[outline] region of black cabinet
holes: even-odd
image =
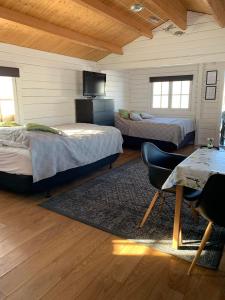
[[[111,99],[76,99],[75,101],[76,113],[76,121],[79,123],[89,123],[101,125],[105,125],[114,126],[114,101]]]

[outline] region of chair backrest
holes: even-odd
[[[168,163],[168,153],[161,150],[155,145],[154,144],[149,142],[146,142],[142,144],[142,157],[144,162],[148,165],[150,164],[160,166],[165,168]]]
[[[143,160],[147,165],[151,164],[159,166],[165,168],[173,170],[176,166],[186,158],[185,156],[178,154],[170,153],[163,151],[157,147],[157,146],[152,143],[148,142],[146,142],[142,144],[142,156]]]
[[[169,159],[166,152],[162,151],[156,146],[151,143],[147,142],[142,144],[142,158],[144,162],[148,167],[149,171],[149,179],[151,184],[158,189],[161,189],[162,186],[172,171],[171,169],[166,167],[169,165],[168,160]]]
[[[225,227],[225,175],[217,174],[210,176],[198,201],[197,206],[201,214],[207,219],[218,225]]]

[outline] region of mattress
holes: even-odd
[[[10,147],[0,147],[0,171],[13,174],[20,175],[32,175],[32,171],[31,154],[29,150],[29,149]]]
[[[45,132],[27,132],[24,127],[0,130],[0,171],[14,174],[29,175],[33,175],[33,182],[37,182],[55,175],[59,172],[61,172],[78,167],[87,165],[117,153],[121,153],[123,140],[120,131],[114,127],[80,123],[76,123],[58,126],[54,126],[63,131],[63,135],[59,135]]]
[[[161,141],[170,142],[178,146],[184,139],[187,134],[191,132],[195,131],[195,120],[188,118],[175,118],[157,117],[153,117],[149,119],[144,119],[140,121],[136,121],[124,119],[117,115],[115,122],[115,126],[120,130],[123,135],[134,137],[140,137],[138,138],[157,140]]]

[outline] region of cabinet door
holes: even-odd
[[[114,125],[114,112],[112,111],[107,111],[103,112],[95,112],[94,117],[94,123],[100,125]]]
[[[93,100],[93,109],[94,113],[97,112],[104,112],[105,110],[105,101],[103,100]]]
[[[93,108],[92,101],[86,100],[76,100],[76,122],[81,123],[93,123]]]
[[[112,100],[105,100],[105,111],[114,111],[114,101]]]

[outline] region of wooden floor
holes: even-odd
[[[187,300],[200,299],[225,300],[225,262],[223,258],[218,272],[196,267],[192,276],[188,277],[186,274],[189,264],[183,261],[171,256],[141,245],[133,243],[59,215],[38,206],[39,202],[43,201],[43,195],[28,197],[20,196],[6,192],[0,192],[0,299],[32,300],[37,299],[92,299],[116,299],[121,300],[146,299]],[[139,156],[139,151],[126,150],[115,165],[115,167]],[[91,178],[90,177],[54,191],[56,193],[81,183]],[[92,177],[110,170],[105,169],[91,176]],[[194,149],[186,148],[182,153],[188,153]]]

